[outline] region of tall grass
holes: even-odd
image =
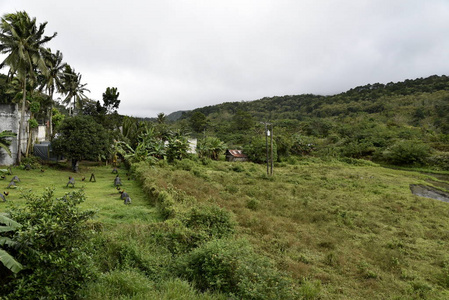
[[[249,163],[235,163],[210,161],[206,164],[188,160],[170,165],[152,166],[141,164],[132,166],[135,180],[124,179],[124,188],[130,193],[133,202],[131,206],[124,205],[113,185],[112,167],[82,167],[80,175],[88,177],[94,171],[98,182],[77,183],[77,187],[83,186],[88,199],[83,205],[99,209],[95,228],[103,229],[97,238],[98,256],[94,257],[100,277],[85,288],[82,294],[89,299],[216,299],[239,298],[268,299],[262,286],[255,281],[247,281],[249,273],[222,273],[239,281],[237,287],[257,287],[257,291],[264,291],[258,298],[245,289],[238,295],[216,287],[217,279],[211,270],[207,282],[197,280],[192,261],[206,261],[221,249],[226,252],[226,261],[232,261],[233,251],[240,249],[232,244],[247,241],[255,260],[259,259],[270,266],[271,278],[286,276],[291,285],[286,289],[278,290],[279,295],[291,288],[291,296],[301,299],[448,299],[449,204],[435,200],[411,195],[409,184],[429,184],[433,176],[411,171],[386,169],[371,163],[304,158],[275,166],[274,176],[267,176],[265,166]],[[48,168],[42,175],[39,170],[12,170],[22,178],[19,187],[41,191],[45,186],[56,186],[56,193],[62,194],[71,188],[65,188],[66,180],[73,172]],[[18,190],[11,190],[8,203],[22,204]],[[222,229],[232,246],[221,245],[216,231]],[[217,266],[227,268],[234,265],[223,262]],[[7,209],[8,204],[1,204],[1,210]],[[185,272],[178,271],[184,265]]]
[[[372,299],[415,298],[444,299],[449,297],[445,281],[447,254],[449,239],[449,204],[412,195],[409,188],[409,184],[427,184],[428,176],[415,172],[386,169],[371,163],[344,162],[333,160],[305,159],[290,165],[275,168],[275,176],[267,178],[264,166],[247,163],[210,162],[207,166],[198,165],[190,171],[184,168],[158,169],[155,173],[143,167],[139,174],[152,182],[163,179],[162,186],[172,186],[201,202],[212,203],[232,211],[237,221],[237,235],[249,240],[256,251],[274,260],[277,267],[297,279],[304,297],[310,287],[320,287],[319,297],[323,299]]]

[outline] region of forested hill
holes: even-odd
[[[188,124],[197,137],[214,136],[225,142],[230,147],[243,147],[255,144],[255,138],[263,133],[263,122],[273,123],[278,156],[287,158],[292,154],[311,154],[323,156],[362,158],[377,161],[385,161],[392,164],[422,164],[449,170],[449,76],[435,76],[385,84],[377,83],[356,87],[345,92],[330,96],[323,96],[310,94],[269,97],[247,102],[231,102],[199,108],[183,114],[180,123]]]
[[[434,75],[429,77],[384,84],[380,83],[368,84],[363,86],[359,86],[342,93],[330,96],[324,96],[308,94],[267,97],[257,100],[245,102],[226,102],[221,104],[203,107],[184,113],[181,118],[188,118],[195,112],[200,112],[207,116],[215,113],[218,114],[228,113],[233,114],[240,110],[250,112],[252,116],[259,120],[293,119],[300,120],[307,116],[324,117],[331,115],[335,115],[359,112],[365,112],[370,113],[383,111],[386,107],[384,101],[392,97],[431,93],[442,90],[449,91],[449,77],[445,75],[440,76]],[[341,107],[330,111],[328,105],[339,103]]]

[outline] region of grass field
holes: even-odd
[[[46,187],[54,189],[54,193],[56,197],[61,197],[75,189],[84,189],[87,200],[82,205],[82,207],[97,210],[96,220],[106,224],[115,224],[125,222],[146,222],[155,220],[157,215],[155,209],[149,205],[147,197],[143,192],[138,183],[132,176],[127,176],[127,171],[119,168],[117,170],[122,182],[121,189],[126,191],[130,196],[132,200],[132,205],[125,206],[122,199],[121,201],[119,192],[114,185],[114,178],[118,175],[112,172],[114,168],[110,166],[98,166],[97,164],[85,162],[81,165],[78,173],[73,173],[67,165],[63,164],[57,164],[29,170],[25,170],[20,168],[12,168],[13,175],[6,175],[5,179],[0,181],[0,185],[4,191],[9,192],[6,203],[0,203],[0,208],[3,212],[10,205],[22,205],[24,200],[21,196],[22,192],[30,191],[38,195],[42,193]],[[17,184],[17,188],[12,189],[7,187],[14,175],[18,176],[20,180]],[[67,187],[70,175],[75,179],[75,188],[70,185]],[[95,181],[90,181],[92,172],[95,176]]]
[[[409,184],[431,184],[443,186],[446,182],[431,175],[412,171],[386,169],[370,162],[358,161],[344,162],[311,158],[304,159],[275,165],[274,177],[267,176],[265,166],[249,163],[207,162],[186,160],[160,167],[142,164],[134,167],[136,178],[128,178],[125,170],[119,169],[124,188],[132,197],[132,205],[125,206],[113,184],[114,175],[110,166],[81,165],[80,172],[75,174],[64,168],[47,168],[44,173],[38,169],[27,171],[12,168],[21,180],[16,190],[11,188],[7,203],[0,203],[0,209],[4,212],[12,204],[22,205],[24,200],[20,196],[20,189],[41,193],[44,187],[54,187],[56,195],[61,196],[74,189],[66,186],[69,176],[75,175],[76,188],[83,188],[87,197],[82,207],[96,209],[98,213],[94,222],[102,224],[102,253],[97,257],[100,275],[97,281],[89,284],[84,292],[86,299],[227,299],[228,295],[217,292],[201,294],[195,288],[195,284],[177,276],[172,270],[186,254],[175,254],[167,248],[167,241],[180,241],[188,243],[190,237],[181,225],[189,209],[197,205],[216,205],[230,212],[237,223],[234,238],[248,240],[257,254],[267,258],[294,281],[301,299],[449,299],[449,203],[412,195]],[[161,217],[161,209],[168,209],[154,196],[166,191],[174,200],[170,204],[175,213],[166,219]],[[88,182],[91,172],[95,172],[96,182]],[[1,184],[7,186],[10,175]],[[165,228],[171,231],[166,234],[160,232]]]

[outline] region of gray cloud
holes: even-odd
[[[377,0],[356,1],[292,0],[239,0],[218,1],[214,0],[122,1],[92,1],[82,0],[66,2],[51,0],[42,1],[24,0],[2,0],[0,11],[7,12],[25,10],[40,22],[48,21],[47,34],[57,31],[59,35],[47,45],[63,52],[65,61],[81,73],[91,92],[90,97],[99,101],[107,86],[116,86],[121,94],[120,114],[154,117],[161,112],[167,113],[230,101],[253,100],[267,96],[308,93],[323,94],[339,93],[355,86],[369,83],[397,81],[436,74],[448,74],[449,32],[449,2],[442,0],[399,0],[395,1]]]

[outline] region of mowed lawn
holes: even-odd
[[[156,209],[150,205],[147,197],[143,192],[138,183],[132,176],[128,176],[127,171],[121,168],[117,168],[118,174],[121,179],[122,183],[121,189],[126,191],[132,200],[131,205],[125,205],[123,200],[120,199],[120,193],[114,185],[114,180],[117,174],[113,173],[113,166],[99,166],[95,164],[87,162],[81,162],[78,173],[71,172],[69,165],[56,164],[37,169],[25,170],[18,167],[12,167],[12,175],[5,175],[5,179],[0,180],[0,184],[1,192],[10,192],[6,198],[8,202],[0,202],[0,211],[4,212],[16,205],[20,206],[25,204],[25,200],[22,196],[22,193],[31,191],[34,195],[42,195],[46,188],[50,188],[54,190],[55,197],[61,197],[70,192],[81,189],[84,191],[87,200],[79,206],[83,209],[92,209],[97,211],[94,221],[98,221],[103,223],[112,225],[122,223],[136,223],[153,221],[158,219]],[[16,183],[17,188],[6,188],[14,175],[18,176],[21,181]],[[70,175],[75,179],[75,187],[67,186]],[[95,181],[90,181],[92,173],[95,177]]]

